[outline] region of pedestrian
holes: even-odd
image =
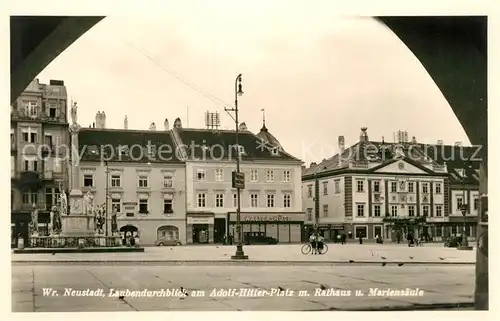
[[[342,234],[341,237],[341,242],[343,245],[346,244],[347,235],[346,234]]]

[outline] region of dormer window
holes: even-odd
[[[122,155],[126,155],[129,153],[129,149],[128,146],[124,145],[120,145],[122,146],[119,146],[120,154]]]
[[[274,156],[279,156],[279,149],[278,147],[274,147],[272,148],[271,149],[271,155]]]

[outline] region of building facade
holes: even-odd
[[[369,141],[366,128],[362,128],[359,142],[346,150],[343,145],[344,137],[339,137],[339,153],[331,158],[304,170],[302,180],[303,207],[306,214],[306,225],[311,228],[315,224],[326,238],[334,239],[340,234],[350,234],[354,237],[373,239],[378,235],[386,239],[401,240],[402,236],[395,227],[399,219],[414,222],[419,221],[424,222],[417,227],[411,226],[412,233],[422,236],[426,235],[437,241],[441,241],[444,237],[462,232],[464,219],[459,207],[465,198],[472,204],[477,204],[469,211],[471,219],[467,219],[466,233],[472,239],[475,235],[474,222],[477,215],[478,181],[465,185],[456,183],[455,164],[463,164],[463,161],[448,162],[437,155],[445,155],[440,145],[424,145],[404,140],[397,143],[390,143]]]
[[[97,113],[95,128],[83,128],[79,134],[79,147],[82,153],[82,158],[79,165],[79,176],[81,189],[84,194],[90,191],[94,193],[96,204],[107,206],[108,213],[116,213],[118,229],[123,237],[128,233],[139,237],[141,245],[154,245],[156,241],[161,239],[176,240],[186,244],[186,221],[185,198],[186,177],[184,164],[176,157],[174,144],[170,131],[148,131],[105,129],[105,113]]]
[[[301,161],[286,153],[282,148],[247,130],[245,125],[241,123],[237,146],[236,144],[236,131],[205,129],[183,129],[179,119],[174,123],[173,134],[178,145],[187,147],[183,150],[186,161],[186,179],[187,239],[188,243],[222,243],[225,236],[233,236],[237,241],[237,190],[232,188],[232,172],[236,170],[236,156],[241,155],[240,171],[245,172],[245,187],[240,193],[240,199],[242,230],[244,241],[250,235],[257,235],[271,237],[282,243],[301,242],[304,217],[302,209],[300,190],[301,184]]]
[[[51,80],[49,84],[41,84],[36,78],[11,106],[11,236],[12,245],[16,244],[19,237],[23,238],[26,244],[28,239],[29,231],[30,214],[35,206],[39,211],[39,235],[48,235],[49,212],[52,206],[57,204],[60,189],[67,189],[68,183],[67,157],[69,150],[69,137],[67,115],[67,92],[63,81]]]

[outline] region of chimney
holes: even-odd
[[[156,126],[154,122],[153,121],[150,125],[149,130],[154,131],[156,130]]]
[[[180,118],[176,118],[174,122],[174,126],[173,124],[174,129],[181,129],[182,127],[181,119]]]
[[[417,141],[415,136],[413,136],[412,139],[412,144],[417,144]]]
[[[124,123],[124,129],[127,130],[128,130],[128,118],[125,114]]]
[[[96,124],[96,128],[101,129],[105,129],[106,127],[105,122],[106,124],[106,116],[104,112],[102,112],[98,111],[96,115],[96,119],[95,124]]]
[[[312,168],[316,166],[317,165],[316,162],[311,162],[310,164],[310,168]]]
[[[247,126],[245,122],[243,122],[239,124],[239,131],[245,131],[247,130]]]
[[[443,145],[443,140],[438,140],[437,143],[437,145]]]
[[[345,150],[345,137],[343,136],[338,136],[338,143],[339,153],[342,154]]]
[[[92,128],[95,128],[95,122],[92,123]]]
[[[368,142],[367,127],[362,127],[361,130],[360,137],[359,141],[362,142]]]
[[[169,130],[169,123],[167,117],[164,122],[164,130],[167,131]]]

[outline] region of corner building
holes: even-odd
[[[67,194],[68,180],[67,160],[69,141],[67,114],[67,92],[63,80],[50,80],[49,84],[42,84],[35,78],[11,106],[10,122],[11,126],[10,138],[11,164],[11,246],[16,246],[19,238],[24,239],[24,244],[28,243],[29,232],[30,214],[35,206],[39,211],[38,221],[39,235],[48,235],[48,224],[50,220],[50,210],[52,206],[57,204],[60,189],[66,189]]]
[[[185,175],[184,163],[176,158],[174,141],[170,130],[163,131],[116,129],[104,129],[105,124],[104,113],[99,113],[96,117],[97,128],[82,128],[79,134],[79,147],[82,157],[79,166],[79,177],[81,184],[81,190],[85,195],[89,190],[95,194],[95,204],[107,206],[108,214],[116,209],[118,228],[122,236],[127,232],[139,236],[141,245],[153,245],[157,239],[166,237],[168,239],[179,240],[182,244],[186,244]],[[112,228],[108,225],[109,234]]]
[[[187,214],[186,227],[187,243],[221,243],[225,235],[233,235],[237,240],[236,227],[237,190],[232,188],[232,172],[236,170],[236,156],[241,153],[240,170],[245,173],[245,189],[241,190],[241,219],[243,236],[251,234],[271,237],[282,243],[290,243],[301,242],[304,218],[300,193],[301,183],[301,161],[284,151],[264,125],[260,133],[256,135],[249,131],[244,123],[240,124],[239,146],[236,145],[236,132],[231,130],[201,129],[183,128],[178,118],[172,131],[177,145],[185,145],[186,173],[186,206]]]
[[[326,238],[334,239],[340,234],[346,234],[350,231],[355,238],[374,239],[377,234],[388,240],[398,239],[390,219],[424,220],[423,225],[413,231],[416,235],[426,234],[436,241],[441,241],[449,235],[459,233],[463,230],[464,221],[461,212],[457,209],[460,201],[474,203],[474,207],[469,208],[466,232],[473,240],[475,235],[474,222],[477,215],[477,197],[478,177],[472,177],[479,165],[469,160],[474,147],[417,144],[414,137],[412,142],[402,141],[398,143],[391,143],[372,141],[368,139],[367,129],[362,127],[359,142],[347,149],[344,146],[344,138],[339,136],[339,153],[331,158],[303,169],[302,184],[303,207],[306,213],[306,224],[310,229],[315,223]],[[446,152],[450,153],[454,146],[457,150],[456,157],[445,156]],[[459,160],[458,149],[465,150],[465,160]],[[463,179],[456,172],[466,166]]]

